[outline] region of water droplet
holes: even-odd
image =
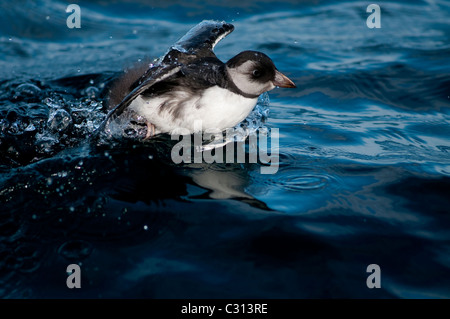
[[[92,98],[96,98],[99,92],[99,89],[94,86],[89,86],[91,87],[86,88],[85,93],[88,97]]]
[[[55,108],[56,109],[61,107],[61,106],[60,102],[55,100],[56,99],[50,98],[45,98],[43,101],[45,104],[51,108]]]
[[[133,34],[137,34],[137,30],[135,28],[132,32]]]
[[[148,230],[148,226],[146,225],[145,224],[143,228],[145,229],[143,230]]]
[[[76,209],[72,206],[69,208],[70,212],[74,212],[75,210]]]
[[[67,177],[68,173],[67,171],[60,171],[62,172],[58,172],[57,175],[59,177]],[[62,185],[61,188],[62,189],[65,187]]]
[[[8,133],[9,133],[13,135],[19,135],[23,134],[23,133],[18,122],[12,122],[8,129]]]
[[[32,124],[34,123],[30,123],[25,129],[25,131],[32,131],[36,130],[36,127]]]
[[[34,97],[39,94],[42,90],[37,86],[31,83],[25,83],[18,85],[15,89],[15,93],[14,98],[16,99],[20,97]]]
[[[54,136],[49,134],[38,134],[40,133],[36,134],[36,143],[35,143],[39,150],[47,153],[51,153],[53,151],[53,147],[59,143],[58,139]]]
[[[60,132],[66,130],[72,122],[72,119],[70,115],[66,110],[62,109],[58,109],[50,113],[49,118],[47,122],[48,127],[53,131],[58,131]]]
[[[46,16],[46,18],[44,19],[49,20],[50,18],[50,16]]]

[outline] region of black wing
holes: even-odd
[[[204,20],[190,30],[170,48],[168,52],[154,65],[147,70],[144,75],[131,85],[129,94],[118,104],[110,110],[106,117],[97,130],[102,131],[110,118],[119,116],[131,103],[135,98],[156,84],[174,77],[183,67],[188,65],[198,59],[207,58],[216,58],[213,50],[218,42],[234,30],[234,26],[231,24],[210,20]]]
[[[196,62],[196,60],[207,58],[217,58],[213,51],[216,44],[234,30],[234,26],[223,21],[221,22],[210,20],[204,20],[191,29],[169,49],[169,51],[159,60],[164,65],[169,65],[176,64],[185,66]],[[140,85],[148,78],[153,76],[153,70],[155,67],[152,67],[137,81],[132,85],[132,89]],[[156,69],[158,66],[157,62]]]
[[[191,29],[180,39],[173,45],[163,58],[163,62],[174,62],[176,61],[183,64],[186,64],[198,58],[212,57],[216,58],[213,50],[217,43],[229,34],[234,30],[234,26],[223,21],[221,22],[210,20],[204,20]]]
[[[132,85],[131,88],[133,90],[139,86],[143,85],[147,79],[154,77],[154,73],[158,70],[161,64],[165,66],[175,64],[185,66],[195,63],[199,60],[203,60],[205,58],[217,58],[214,53],[213,50],[217,43],[233,31],[235,27],[231,24],[225,23],[224,21],[220,22],[212,20],[204,20],[188,31],[182,38],[178,40],[160,60],[156,65],[148,69],[143,76]],[[148,85],[144,91],[150,88]],[[154,84],[160,81],[156,81]]]
[[[118,104],[113,108],[110,111],[97,130],[98,131],[103,130],[107,123],[109,119],[113,116],[117,117],[128,107],[135,98],[154,85],[171,77],[182,69],[179,64],[167,65],[162,64],[157,67],[153,68],[152,76],[150,76],[145,79],[135,88]]]

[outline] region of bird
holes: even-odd
[[[234,30],[234,26],[224,21],[204,20],[190,30],[168,50],[166,54],[144,71],[140,69],[125,73],[112,87],[109,100],[110,110],[99,129],[104,129],[109,121],[116,118],[128,109],[145,119],[147,126],[146,140],[161,133],[173,134],[182,130],[190,134],[200,131],[213,130],[222,131],[235,126],[246,118],[254,108],[260,95],[277,87],[288,88],[296,88],[295,83],[278,70],[272,60],[265,53],[249,50],[241,52],[225,62],[218,59],[213,50],[220,41]]]

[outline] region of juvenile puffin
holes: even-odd
[[[260,95],[277,87],[296,88],[295,84],[277,69],[271,59],[263,53],[255,51],[243,51],[224,63],[217,58],[213,51],[217,43],[234,30],[234,25],[223,22],[205,20],[194,27],[169,49],[167,53],[154,64],[150,64],[143,74],[132,72],[126,73],[113,85],[110,100],[110,111],[99,129],[104,129],[108,121],[117,117],[128,108],[144,118],[147,124],[147,138],[160,133],[174,133],[182,129],[186,132],[194,133],[200,122],[202,131],[209,130],[221,131],[233,127],[245,119],[254,108]]]

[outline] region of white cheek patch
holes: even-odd
[[[226,68],[229,74],[231,79],[234,83],[242,92],[253,95],[259,95],[274,88],[274,86],[271,81],[264,83],[259,82],[252,79],[250,75],[255,67],[255,64],[251,61],[247,61],[236,68]]]

